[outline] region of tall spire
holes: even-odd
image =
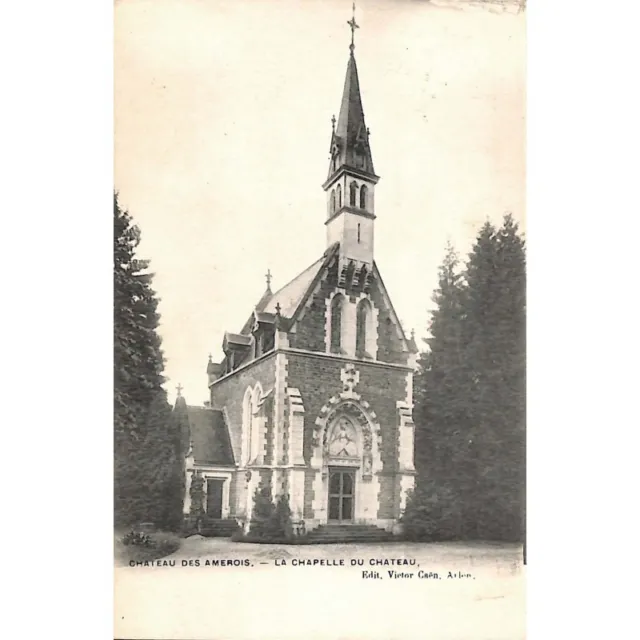
[[[353,12],[351,19],[347,21],[351,31],[351,43],[340,109],[337,122],[333,116],[332,123],[329,172],[326,180],[322,186],[327,197],[327,217],[325,221],[328,247],[339,244],[339,260],[343,266],[356,264],[370,272],[373,261],[375,208],[374,190],[379,178],[375,173],[369,141],[369,131],[365,122],[355,55],[355,30],[360,28],[355,19],[355,3],[352,4]]]
[[[360,28],[355,19],[355,3],[353,3],[353,16],[347,23],[351,29],[351,43],[349,47],[350,51],[337,126],[332,129],[331,152],[331,158],[328,177],[329,179],[343,167],[348,167],[375,177],[375,174],[369,142],[369,131],[366,126],[360,91],[357,67],[354,52],[355,47],[354,40],[355,29]]]

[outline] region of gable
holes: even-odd
[[[418,352],[414,338],[407,338],[394,308],[375,261],[372,266],[340,258],[339,244],[335,243],[317,260],[295,278],[273,294],[264,295],[240,334],[225,334],[225,342],[243,343],[244,349],[238,349],[234,363],[234,369],[256,357],[249,347],[251,331],[256,322],[275,322],[279,312],[283,321],[280,326],[288,331],[290,347],[325,353],[328,348],[326,344],[327,309],[328,301],[338,290],[345,294],[352,305],[365,294],[371,299],[376,314],[377,350],[375,357],[379,361],[398,364],[408,364],[409,356]]]
[[[325,265],[312,285],[292,319],[290,341],[291,347],[314,351],[326,352],[327,348],[327,309],[331,298],[338,292],[342,292],[353,306],[366,294],[373,304],[377,320],[377,332],[378,350],[375,359],[385,362],[401,364],[407,364],[409,354],[418,352],[413,338],[407,338],[389,296],[375,261],[372,269],[367,269],[366,265],[340,260],[336,253]],[[355,314],[351,313],[354,326],[348,329],[355,332]]]

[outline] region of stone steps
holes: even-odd
[[[308,535],[308,540],[321,543],[336,543],[379,542],[393,540],[393,535],[389,532],[374,525],[340,524],[338,525],[322,525],[311,531]]]
[[[230,537],[239,529],[235,519],[212,519],[204,518],[200,523],[198,527],[198,534],[208,537]]]

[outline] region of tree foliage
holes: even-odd
[[[249,533],[251,537],[266,540],[276,540],[281,541],[291,538],[293,534],[292,521],[292,515],[287,495],[280,495],[274,504],[270,485],[262,484],[256,489]]]
[[[453,490],[442,482],[431,479],[423,479],[407,497],[407,506],[402,517],[405,538],[411,540],[428,540],[433,541],[450,540],[459,537],[460,529],[460,502]]]
[[[481,229],[465,265],[461,269],[456,252],[450,245],[439,273],[439,284],[433,296],[435,304],[429,326],[428,350],[420,357],[420,371],[416,378],[416,465],[419,475],[416,496],[407,508],[408,515],[438,487],[441,501],[454,500],[459,514],[456,537],[504,539],[521,539],[524,533],[525,355],[525,247],[517,226],[509,214],[499,229],[487,222]]]
[[[164,360],[161,348],[161,340],[157,332],[159,321],[158,300],[151,286],[153,274],[148,272],[148,261],[137,259],[135,253],[140,241],[140,230],[133,223],[129,214],[118,205],[117,194],[114,194],[114,395],[115,431],[132,434],[139,428],[140,417],[149,407],[154,396],[162,389]]]
[[[115,491],[114,500],[116,524],[121,525],[150,521],[161,527],[175,529],[179,524],[184,486],[180,430],[162,387],[164,362],[158,333],[159,315],[157,310],[158,300],[152,286],[152,275],[148,271],[148,262],[135,257],[141,234],[128,213],[121,208],[114,193],[114,469]]]

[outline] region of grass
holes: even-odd
[[[177,534],[166,532],[156,532],[148,534],[152,541],[152,546],[125,545],[122,540],[124,534],[120,533],[116,535],[115,546],[115,559],[117,564],[122,565],[127,565],[131,562],[148,561],[160,559],[173,553],[179,549],[181,544],[181,539]]]

